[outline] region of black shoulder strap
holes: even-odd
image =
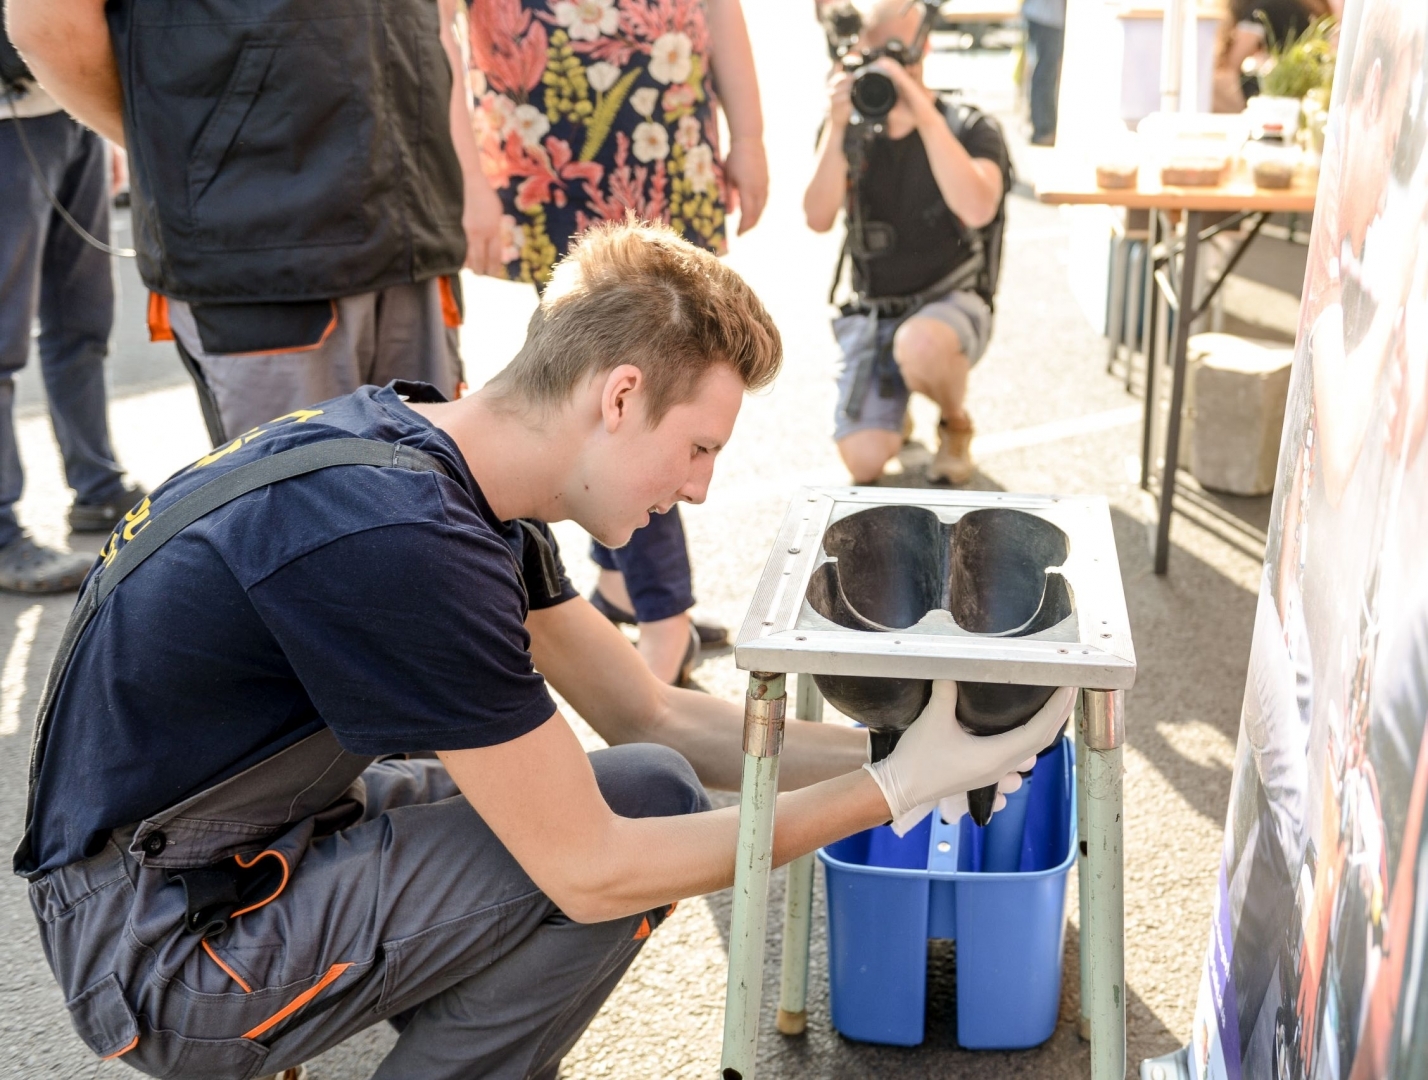
[[[534,544],[541,571],[541,578],[543,589],[543,601],[548,604],[561,596],[560,574],[551,543],[535,522],[525,519],[518,519],[527,540]],[[522,559],[522,579],[526,586],[529,597],[529,584],[526,580],[525,560]]]
[[[364,465],[402,468],[414,471],[446,472],[436,458],[412,447],[361,438],[345,438],[312,443],[264,457],[224,473],[179,500],[142,529],[97,576],[96,607],[131,572],[156,549],[186,527],[221,506],[245,494],[280,481],[338,465]]]
[[[160,547],[187,526],[244,494],[288,479],[335,466],[362,465],[447,473],[437,458],[413,447],[360,438],[343,438],[311,443],[267,456],[221,474],[175,502],[142,527],[108,564],[95,571],[86,583],[65,628],[45,685],[33,732],[24,836],[14,854],[14,872],[26,875],[33,867],[29,833],[33,817],[35,784],[41,768],[55,695],[71,660],[76,643],[102,603],[119,583]]]

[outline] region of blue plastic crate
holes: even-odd
[[[1064,737],[1056,749],[1039,760],[1033,775],[984,829],[965,816],[948,826],[935,813],[900,840],[887,826],[856,834],[818,851],[827,877],[830,994],[833,1025],[846,1037],[860,1041],[910,1046],[923,1042],[928,938],[956,939],[957,1044],[970,1049],[1015,1049],[1039,1045],[1050,1037],[1056,1025],[1061,986],[1066,878],[1077,849],[1073,750]]]

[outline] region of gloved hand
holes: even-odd
[[[1037,759],[1035,755],[1016,766],[1016,770],[1003,777],[997,784],[998,793],[993,805],[993,813],[1000,812],[1007,804],[1006,796],[1018,790],[1024,782],[1021,773],[1029,773],[1035,766]],[[961,792],[941,798],[935,806],[943,820],[950,824],[956,823],[962,815],[969,813],[967,793]],[[930,804],[925,804],[893,821],[892,826],[897,836],[903,836],[935,808]]]
[[[902,736],[891,754],[880,762],[864,764],[888,803],[895,830],[900,836],[924,817],[934,803],[948,796],[964,796],[960,806],[965,809],[965,792],[995,784],[1004,792],[1020,785],[1002,787],[1004,781],[1052,741],[1071,712],[1075,688],[1059,687],[1044,707],[1022,726],[999,735],[979,736],[967,732],[955,718],[957,687],[954,681],[936,680],[927,707]],[[948,808],[960,814],[955,805]]]

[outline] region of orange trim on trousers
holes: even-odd
[[[243,1039],[256,1039],[276,1025],[305,1006],[350,967],[351,963],[334,964],[314,986],[300,994],[280,1010],[253,1028],[243,1034]]]

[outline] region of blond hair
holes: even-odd
[[[584,381],[626,363],[642,371],[648,423],[655,425],[672,406],[691,400],[703,375],[717,362],[730,365],[748,390],[763,389],[777,376],[782,360],[781,337],[762,304],[742,278],[713,255],[690,244],[665,225],[638,223],[632,216],[622,223],[607,223],[591,228],[555,267],[517,355],[490,383],[496,399],[539,408],[564,404]]]

